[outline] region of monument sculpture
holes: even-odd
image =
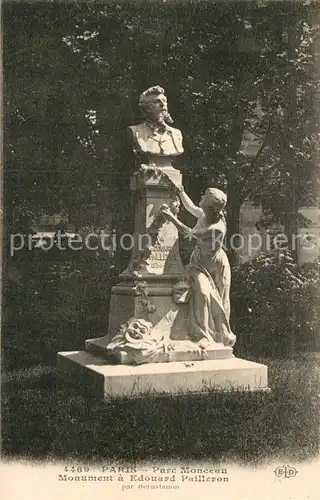
[[[145,121],[128,129],[132,150],[140,165],[131,177],[130,186],[136,197],[134,232],[134,245],[129,266],[119,275],[119,283],[112,288],[108,329],[105,336],[86,340],[86,350],[75,353],[59,353],[58,358],[61,368],[74,369],[90,377],[90,386],[94,378],[102,394],[109,393],[138,395],[152,390],[169,392],[202,391],[204,385],[217,385],[223,388],[240,387],[253,390],[267,388],[267,367],[235,358],[232,351],[236,338],[230,327],[230,301],[229,297],[231,274],[228,259],[223,248],[226,224],[223,212],[227,202],[226,194],[215,188],[208,188],[197,207],[184,191],[181,172],[172,165],[173,160],[183,153],[183,140],[181,131],[171,126],[173,122],[168,110],[167,99],[163,88],[155,85],[140,94],[139,105],[145,117]],[[196,242],[187,268],[182,265],[179,250],[179,232]],[[195,226],[190,228],[183,224],[178,217],[181,204],[197,219]]]
[[[183,153],[182,138],[181,131],[170,126],[174,121],[168,111],[167,100],[164,89],[159,86],[155,86],[148,89],[141,94],[139,101],[139,106],[145,117],[145,121],[141,124],[129,127],[129,136],[132,141],[133,150],[137,153],[148,155],[171,156],[176,156]]]
[[[226,254],[222,247],[226,230],[226,222],[222,210],[226,206],[227,197],[220,189],[211,188],[207,189],[198,207],[194,205],[181,186],[179,190],[182,203],[189,212],[197,218],[197,223],[193,229],[187,228],[165,204],[160,208],[167,220],[171,221],[181,232],[192,238],[196,239],[196,245],[191,256],[189,267],[189,280],[192,293],[190,303],[188,323],[189,334],[192,339],[201,341],[201,345],[205,345],[204,338],[208,343],[213,342],[221,342],[232,347],[237,339],[231,330],[229,322],[230,316],[230,300],[229,296],[231,276],[230,265]]]

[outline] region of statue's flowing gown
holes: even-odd
[[[189,304],[188,325],[189,335],[192,340],[197,341],[205,337],[208,341],[218,342],[231,346],[235,343],[236,337],[231,330],[229,322],[230,314],[230,301],[229,297],[231,280],[231,274],[229,262],[226,254],[222,247],[224,238],[226,231],[226,225],[223,217],[217,223],[212,226],[213,230],[210,237],[199,238],[191,256],[188,268],[190,283],[192,291],[191,298]],[[203,215],[198,220],[197,224],[194,229],[203,228],[207,226]]]

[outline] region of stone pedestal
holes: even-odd
[[[83,392],[100,398],[119,397],[132,397],[152,395],[164,393],[171,394],[184,394],[192,392],[202,393],[213,390],[226,391],[234,390],[253,391],[267,391],[267,366],[233,357],[226,359],[221,359],[186,362],[155,363],[136,366],[116,364],[106,364],[106,360],[87,351],[78,351],[76,352],[62,352],[58,354],[58,368],[72,374],[75,382]]]
[[[109,340],[119,331],[119,327],[132,317],[141,318],[149,321],[154,325],[160,321],[172,307],[172,287],[183,276],[184,271],[179,252],[178,230],[171,222],[167,222],[161,217],[160,206],[165,203],[178,209],[179,201],[170,179],[176,184],[181,184],[182,178],[180,172],[172,167],[168,159],[163,159],[160,165],[143,165],[131,178],[130,186],[136,196],[134,234],[134,244],[130,264],[119,276],[120,281],[112,290],[108,331],[107,336]],[[147,302],[139,287],[143,281],[148,298]]]

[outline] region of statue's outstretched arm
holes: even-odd
[[[180,232],[186,237],[191,238],[189,239],[195,238],[197,237],[193,235],[193,230],[189,227],[182,223],[177,217],[173,216],[170,220],[177,228],[179,232]]]
[[[162,205],[160,209],[162,214],[165,218],[166,220],[171,222],[177,227],[178,231],[182,233],[183,235],[187,237],[192,238],[192,229],[187,226],[180,221],[171,211],[168,205],[164,204],[165,205]]]
[[[185,192],[183,187],[182,185],[180,186],[176,186],[177,191],[180,197],[182,203],[186,210],[193,215],[198,218],[199,218],[203,215],[203,211],[200,207],[196,206],[190,198]]]
[[[215,225],[211,225],[206,227],[195,229],[190,228],[184,224],[171,212],[170,208],[166,205],[162,205],[161,210],[166,219],[174,224],[180,232],[191,239],[205,239],[212,238],[213,245],[220,244],[223,239],[223,232],[215,228]]]
[[[178,231],[191,240],[194,239],[208,239],[212,240],[212,250],[216,249],[220,247],[223,241],[223,233],[215,228],[214,225],[202,228],[196,229],[192,229],[187,226],[180,221],[176,216],[173,215],[167,218],[177,227]]]

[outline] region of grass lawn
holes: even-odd
[[[316,456],[318,451],[318,415],[319,389],[318,378],[319,364],[316,355],[302,355],[300,359],[256,360],[269,365],[269,384],[272,389],[270,393],[244,393],[236,392],[220,394],[215,392],[175,397],[162,395],[133,400],[112,399],[106,402],[98,402],[79,395],[68,381],[52,367],[41,365],[9,373],[3,378],[2,407],[3,423],[2,427],[3,457],[38,459],[58,459],[75,458],[93,462],[109,459],[133,461],[162,458],[233,460],[253,465],[267,459],[289,458],[293,461],[302,461]]]

